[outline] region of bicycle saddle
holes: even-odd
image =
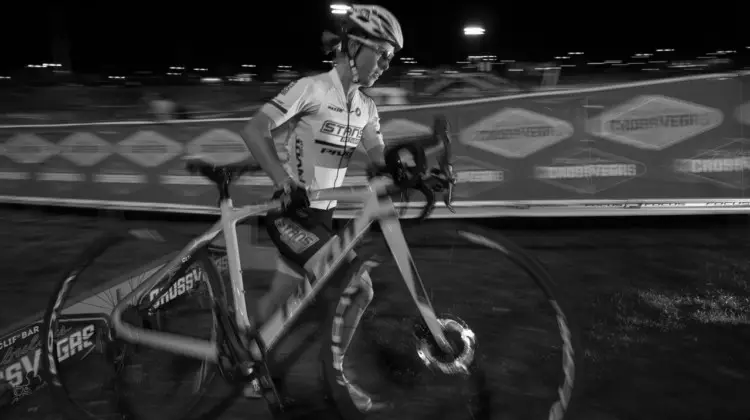
[[[256,163],[246,162],[241,162],[226,164],[215,164],[205,157],[200,155],[190,155],[183,158],[185,165],[187,171],[193,174],[199,174],[219,185],[227,185],[244,174],[262,170],[262,168]]]

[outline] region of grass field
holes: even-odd
[[[580,399],[579,419],[747,419],[750,414],[750,393],[748,345],[750,339],[750,243],[747,217],[719,217],[710,218],[612,219],[601,221],[568,220],[488,221],[482,223],[505,232],[541,260],[568,293],[583,335],[586,363],[578,383],[584,386]],[[43,309],[63,264],[96,234],[101,224],[91,212],[49,211],[19,207],[0,208],[0,231],[3,235],[0,251],[0,325],[7,325]],[[463,293],[476,271],[487,268],[470,252],[457,256],[451,265],[439,265],[445,256],[425,243],[416,247],[416,255],[439,266],[427,283],[469,306],[481,297]],[[262,408],[258,403],[238,400],[220,419],[244,418]],[[521,296],[516,288],[483,289],[482,299],[511,302]],[[209,221],[191,221],[184,218],[176,221],[156,221],[185,232],[199,232]],[[526,418],[523,398],[506,400],[507,416],[497,418]],[[121,256],[132,264],[152,257],[146,252]],[[525,374],[533,380],[538,375],[532,360],[525,360]],[[34,404],[5,418],[33,418],[33,412],[25,411]],[[489,320],[478,329],[494,328],[496,320]],[[507,343],[518,350],[521,343]],[[498,365],[503,363],[503,356],[497,356]],[[138,220],[118,222],[138,224]],[[530,350],[536,344],[526,343]]]

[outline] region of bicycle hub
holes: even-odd
[[[475,334],[466,324],[459,320],[440,318],[438,321],[448,340],[454,348],[453,354],[447,354],[439,348],[431,337],[427,339],[421,339],[418,344],[417,353],[420,359],[429,368],[436,369],[445,374],[453,375],[456,374],[468,374],[474,359],[476,344]]]

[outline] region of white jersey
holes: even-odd
[[[312,189],[334,188],[341,186],[344,180],[349,161],[355,150],[361,142],[366,151],[383,144],[376,105],[373,100],[357,89],[348,99],[336,69],[329,72],[302,78],[289,84],[274,98],[263,106],[261,110],[279,127],[284,124],[288,124],[287,129],[282,133],[289,158],[286,162],[285,166],[290,175]],[[336,201],[329,202],[314,202],[310,206],[321,209],[329,209],[336,206]],[[275,137],[279,134],[274,130]]]

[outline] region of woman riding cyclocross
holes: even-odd
[[[325,33],[323,37],[324,47],[336,54],[334,68],[329,72],[302,78],[289,84],[254,115],[243,131],[243,137],[251,153],[272,180],[277,190],[274,195],[284,203],[282,210],[269,213],[266,218],[267,230],[281,255],[270,291],[259,300],[254,318],[255,329],[262,324],[287,300],[311,271],[308,262],[315,261],[316,253],[332,238],[332,219],[336,202],[309,202],[307,189],[335,188],[342,185],[350,158],[361,141],[372,163],[384,165],[384,143],[380,130],[378,111],[373,100],[361,92],[360,88],[371,87],[388,67],[395,53],[403,48],[403,37],[400,25],[395,16],[385,9],[374,5],[352,5],[338,34]],[[344,377],[341,361],[362,314],[374,296],[369,275],[365,272],[352,280],[345,292],[350,297],[352,304],[344,315],[339,361],[340,383],[347,387],[354,402],[363,412],[377,408],[369,395]],[[277,154],[273,137],[274,129],[288,123],[285,142],[290,159],[284,165]]]

